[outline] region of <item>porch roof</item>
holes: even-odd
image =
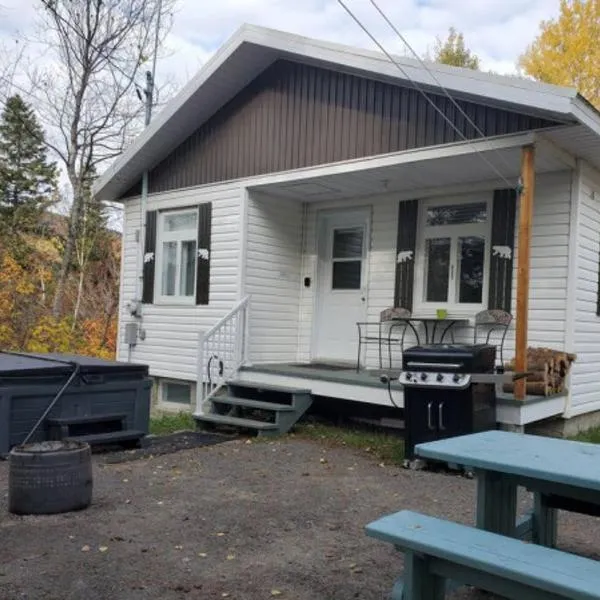
[[[572,157],[558,148],[548,139],[534,133],[525,133],[424,148],[297,170],[284,173],[265,175],[247,189],[305,202],[344,199],[378,194],[410,192],[416,190],[422,195],[435,188],[483,183],[500,188],[516,187],[520,173],[521,149],[524,145],[536,143],[536,173],[542,173],[563,170],[574,166]]]
[[[398,84],[415,82],[424,90],[441,92],[441,85],[456,98],[474,101],[578,126],[578,135],[584,136],[595,148],[586,155],[579,153],[580,143],[572,144],[576,156],[583,156],[600,169],[600,115],[574,89],[543,84],[513,77],[476,73],[471,70],[432,64],[426,69],[417,61],[398,56],[395,65],[381,53],[327,42],[251,25],[244,25],[234,34],[181,91],[94,184],[94,193],[102,200],[115,200],[138,180],[144,170],[152,168],[191,133],[190,126],[199,127],[265,69],[279,59],[291,60]]]

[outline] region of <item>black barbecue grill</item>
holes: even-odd
[[[414,457],[415,444],[496,428],[494,370],[496,354],[496,347],[491,345],[434,344],[409,348],[403,352],[403,369],[398,379],[404,389],[405,435],[405,453],[408,460]]]

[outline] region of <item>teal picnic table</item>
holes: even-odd
[[[478,528],[511,537],[530,538],[535,543],[550,547],[556,547],[557,529],[557,510],[562,509],[600,517],[600,445],[539,436],[499,431],[488,431],[416,445],[415,454],[423,458],[462,466],[473,470],[477,478],[477,501],[476,524]],[[518,519],[517,510],[517,490],[520,485],[534,493],[534,504],[531,513]]]

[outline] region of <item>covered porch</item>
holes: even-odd
[[[474,314],[488,308],[508,310],[515,316],[503,348],[505,361],[517,355],[517,368],[522,368],[528,342],[564,347],[564,316],[566,293],[572,158],[551,136],[565,135],[562,130],[549,133],[527,133],[426,148],[266,177],[248,188],[248,208],[245,246],[247,250],[243,274],[244,292],[252,297],[246,377],[255,379],[268,376],[282,383],[286,365],[291,376],[330,382],[326,391],[342,394],[342,385],[356,388],[343,390],[345,396],[360,401],[390,403],[388,391],[365,394],[360,385],[380,388],[379,371],[401,369],[401,347],[393,346],[391,360],[380,363],[378,344],[367,344],[359,357],[357,322],[378,323],[382,311],[391,307],[405,307],[417,318],[434,318],[440,309],[458,321],[451,331],[453,341],[472,343]],[[417,342],[411,329],[405,338],[405,348]],[[551,409],[562,413],[563,399]],[[524,400],[524,390],[515,390],[516,398]],[[513,209],[508,205],[512,193]]]

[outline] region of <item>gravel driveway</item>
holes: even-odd
[[[378,463],[371,454],[343,448],[331,448],[290,436],[274,442],[253,442],[241,440],[118,464],[108,464],[102,455],[95,456],[95,485],[93,506],[83,512],[45,517],[15,517],[6,512],[8,463],[0,463],[0,577],[0,598],[9,600],[215,599],[256,600],[274,598],[304,600],[388,599],[393,582],[401,569],[401,556],[388,545],[367,538],[362,531],[365,524],[382,515],[405,507],[463,522],[473,522],[474,482],[454,475],[407,471]],[[588,554],[598,550],[599,523],[592,518],[561,514],[560,538],[564,547]],[[460,599],[492,598],[470,590],[453,596]]]

